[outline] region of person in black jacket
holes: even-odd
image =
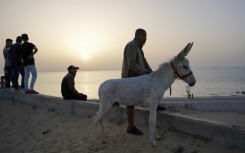
[[[62,81],[61,86],[61,91],[63,98],[67,100],[72,99],[81,100],[86,101],[87,99],[87,95],[83,94],[84,93],[79,93],[75,88],[75,81],[74,81],[77,71],[80,68],[73,65],[70,65],[68,68],[68,74],[65,75]]]
[[[11,46],[10,49],[9,53],[10,53],[11,62],[13,71],[13,77],[14,81],[13,82],[13,87],[16,89],[14,90],[19,90],[19,86],[18,79],[20,73],[22,77],[21,80],[21,87],[24,91],[24,68],[22,62],[21,51],[22,37],[20,36],[19,35],[16,39],[16,43]]]

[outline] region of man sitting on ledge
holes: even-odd
[[[78,69],[80,68],[73,65],[70,65],[68,68],[68,74],[66,74],[62,81],[61,86],[61,91],[63,98],[67,100],[72,99],[81,100],[86,101],[87,99],[87,95],[83,94],[84,93],[79,93],[75,88],[75,83],[74,79],[77,72],[77,68]]]

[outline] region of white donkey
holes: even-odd
[[[99,110],[94,118],[94,124],[92,136],[94,145],[96,142],[96,132],[98,124],[100,123],[104,137],[105,135],[103,120],[104,116],[110,111],[111,111],[114,106],[118,106],[118,104],[128,105],[133,106],[143,104],[150,104],[150,140],[153,146],[158,146],[154,138],[160,139],[157,133],[156,128],[156,113],[157,107],[163,96],[165,92],[172,84],[176,78],[180,78],[190,86],[194,86],[196,81],[194,76],[190,68],[188,60],[185,57],[188,53],[192,47],[193,43],[188,43],[186,47],[175,57],[169,62],[164,63],[160,65],[158,69],[150,74],[145,75],[136,77],[129,78],[117,79],[108,80],[101,84],[99,88],[100,106]]]

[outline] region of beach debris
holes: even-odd
[[[51,111],[51,112],[55,112],[55,109],[53,108],[46,108],[42,111],[44,112]]]
[[[42,134],[46,134],[52,131],[48,130],[46,130],[42,132]]]
[[[48,110],[48,108],[46,108],[42,111],[45,112],[49,111]]]
[[[237,129],[241,129],[242,128],[236,125],[232,125],[232,127]]]
[[[49,111],[54,112],[55,112],[55,109],[53,107],[52,109],[48,109]]]
[[[177,148],[172,149],[172,153],[183,153],[184,151],[184,147],[183,147],[179,145],[178,144]]]
[[[235,93],[240,94],[245,94],[245,91],[238,91]]]

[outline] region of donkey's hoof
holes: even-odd
[[[157,134],[155,134],[156,141],[157,140],[161,140],[161,137]]]

